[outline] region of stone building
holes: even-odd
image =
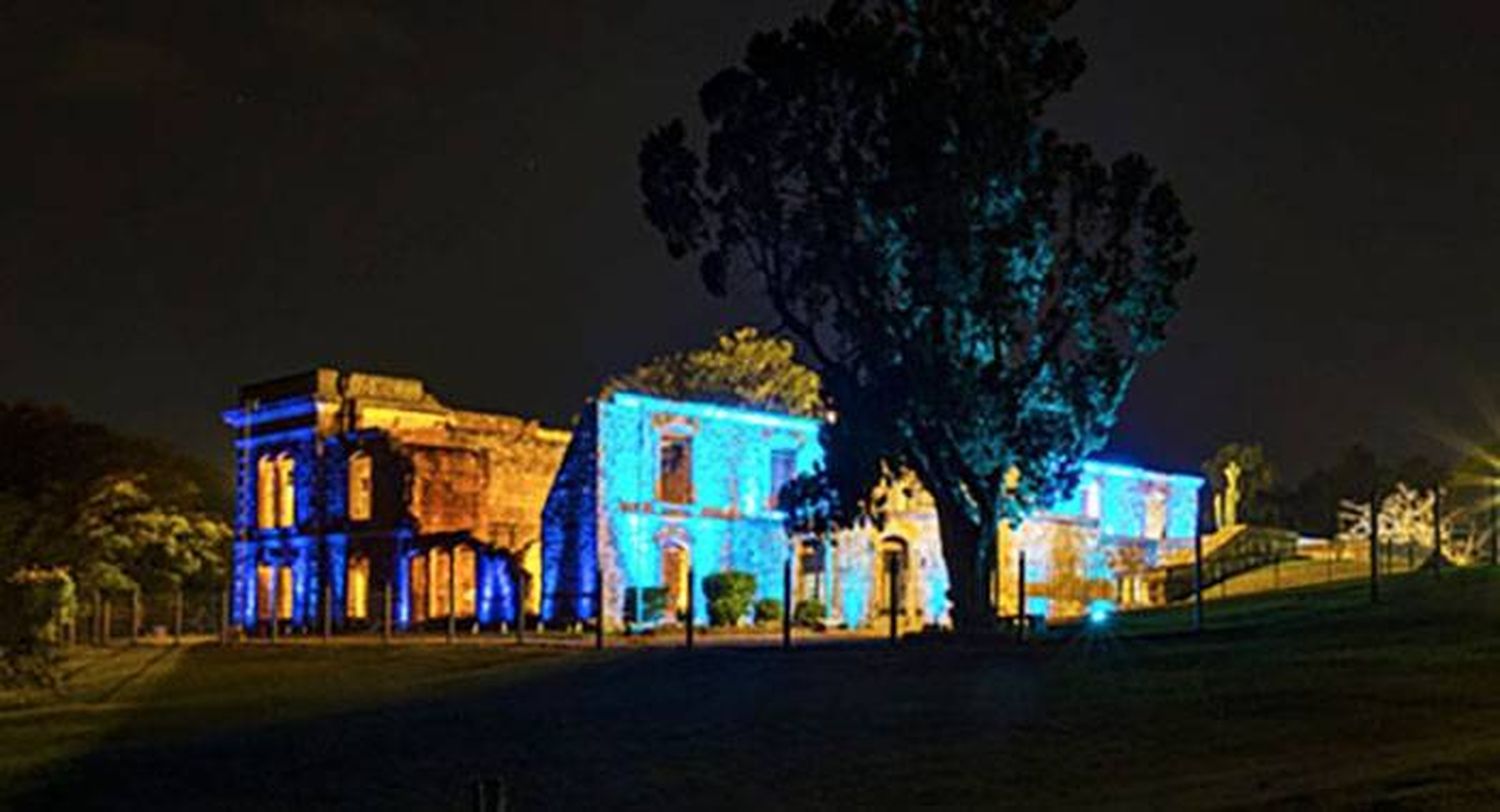
[[[379,624],[389,588],[393,620],[402,628],[446,623],[450,616],[467,625],[515,622],[519,604],[535,614],[540,603],[539,551],[541,509],[570,435],[521,418],[453,409],[440,402],[417,379],[322,369],[242,387],[239,405],[222,414],[235,433],[238,505],[233,563],[233,617],[244,627],[316,628],[327,614],[336,628]]]
[[[580,419],[543,513],[543,620],[566,622],[594,618],[596,564],[602,572],[605,620],[612,629],[622,626],[629,590],[664,588],[668,613],[675,616],[687,609],[690,570],[696,578],[731,569],[754,574],[763,594],[779,596],[787,543],[775,497],[781,485],[800,473],[809,472],[821,458],[817,420],[621,393],[587,406]],[[695,601],[697,619],[706,621],[706,602]]]
[[[889,623],[893,608],[903,629],[948,622],[947,578],[933,505],[920,488],[894,489],[883,529],[865,528],[824,539],[788,539],[774,498],[782,482],[811,470],[822,457],[815,420],[701,403],[680,402],[632,394],[616,394],[585,409],[547,501],[543,518],[543,620],[568,622],[593,618],[599,578],[606,624],[615,629],[640,616],[631,610],[644,589],[664,592],[668,620],[686,610],[688,593],[708,574],[735,569],[755,575],[759,598],[783,598],[783,562],[792,560],[794,601],[816,599],[831,611],[831,621],[858,628]],[[1055,616],[1081,615],[1094,600],[1130,605],[1148,603],[1147,573],[1167,551],[1193,543],[1201,481],[1197,477],[1163,474],[1112,463],[1088,461],[1074,497],[998,535],[1000,569],[994,587],[1001,612],[1014,614],[1019,601],[1018,568],[1024,550],[1027,575],[1027,613]],[[697,623],[706,621],[706,602],[700,592],[693,601]]]

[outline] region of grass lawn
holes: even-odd
[[[113,652],[83,663],[69,698],[0,711],[0,802],[23,808],[348,808],[462,809],[475,776],[504,776],[516,808],[1098,807],[1102,808],[1401,807],[1500,807],[1500,571],[1473,570],[1391,578],[1375,608],[1359,581],[1210,602],[1208,632],[1184,636],[1185,608],[1121,617],[1107,628],[1061,631],[1042,644],[980,650],[937,644],[823,646],[785,653],[772,648],[634,649],[605,653],[470,646],[286,646]]]

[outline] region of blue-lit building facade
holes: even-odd
[[[700,585],[705,575],[732,570],[754,574],[759,598],[783,599],[783,563],[792,560],[794,601],[816,600],[828,609],[830,622],[855,628],[886,625],[894,604],[902,628],[948,623],[947,575],[942,556],[935,510],[922,492],[890,494],[889,518],[882,529],[867,528],[824,539],[788,539],[775,498],[781,483],[813,469],[822,457],[816,420],[703,403],[679,402],[623,392],[589,405],[581,416],[544,509],[542,524],[542,620],[562,623],[592,619],[599,599],[607,625],[615,629],[638,619],[642,590],[665,592],[666,618],[681,617],[693,588],[696,623],[707,622],[706,603]],[[1138,605],[1156,602],[1150,571],[1165,552],[1192,544],[1202,481],[1196,477],[1165,474],[1113,463],[1088,461],[1073,497],[998,535],[1000,569],[993,587],[1002,613],[1018,609],[1017,567],[1025,551],[1028,613],[1056,616],[1081,615],[1093,601]]]
[[[249,630],[314,630],[327,621],[335,629],[377,627],[388,610],[397,628],[416,628],[455,620],[468,628],[514,623],[523,612],[536,613],[540,600],[540,510],[569,435],[518,418],[450,409],[425,390],[421,380],[324,369],[242,387],[239,404],[222,414],[235,436],[237,483],[231,610],[235,624]]]
[[[708,404],[672,401],[632,394],[617,394],[588,406],[580,417],[543,514],[543,620],[557,622],[594,618],[596,566],[602,571],[605,620],[612,629],[623,625],[629,590],[664,588],[669,617],[685,611],[690,570],[698,581],[712,573],[732,570],[753,573],[763,596],[779,597],[788,545],[775,495],[783,483],[814,468],[821,458],[816,420]],[[694,604],[699,621],[707,620],[706,605],[700,594]]]

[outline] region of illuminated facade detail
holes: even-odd
[[[367,452],[357,451],[350,455],[348,466],[348,518],[352,521],[368,521],[372,514],[373,484],[373,460]]]
[[[276,495],[275,510],[276,519],[275,526],[281,528],[289,528],[295,526],[297,517],[295,472],[296,464],[290,454],[282,453],[275,460],[275,491]]]
[[[770,487],[766,506],[774,510],[779,506],[779,495],[782,487],[797,477],[797,449],[785,448],[773,448],[770,453]]]
[[[276,508],[277,490],[276,486],[277,470],[274,460],[270,455],[262,455],[257,459],[256,478],[256,526],[262,529],[277,527],[277,513]]]
[[[781,597],[782,567],[790,553],[781,513],[772,507],[773,450],[791,453],[796,473],[810,472],[821,457],[817,421],[716,405],[680,402],[623,393],[589,405],[581,416],[543,513],[543,619],[565,622],[592,619],[597,599],[594,588],[596,564],[603,573],[603,609],[608,627],[621,627],[627,588],[666,589],[670,609],[686,611],[688,589],[698,590],[693,601],[697,622],[707,622],[707,606],[700,589],[703,577],[729,569],[753,573],[761,597]],[[696,583],[686,582],[689,568]]]
[[[360,555],[349,558],[346,581],[347,585],[346,617],[350,620],[366,620],[370,617],[369,592],[370,560],[368,556]]]
[[[817,421],[741,409],[622,393],[590,406],[582,416],[546,504],[543,519],[543,619],[567,622],[592,619],[598,597],[593,588],[596,564],[603,575],[603,611],[608,627],[621,627],[627,589],[665,588],[671,608],[686,608],[685,589],[700,589],[704,576],[729,569],[755,574],[759,598],[781,599],[783,562],[792,561],[794,600],[819,599],[829,610],[831,623],[884,629],[894,609],[900,627],[915,628],[948,622],[947,577],[932,500],[918,488],[901,488],[888,495],[889,517],[883,529],[866,528],[823,539],[788,540],[774,499],[779,486],[796,474],[811,471],[821,458]],[[1115,463],[1087,461],[1073,496],[998,534],[1000,568],[994,586],[1002,612],[1016,612],[1016,567],[1020,551],[1026,551],[1029,613],[1079,617],[1100,599],[1133,606],[1159,598],[1152,572],[1162,554],[1192,547],[1202,481],[1197,477],[1162,474]],[[707,622],[701,591],[695,601],[698,623]],[[690,563],[697,583],[689,587],[682,580]]]
[[[665,504],[688,505],[693,503],[693,492],[692,436],[672,433],[662,435],[659,441],[657,499]]]
[[[274,618],[292,628],[316,628],[327,610],[336,627],[380,621],[385,587],[390,585],[393,616],[399,625],[412,626],[449,616],[450,575],[457,615],[488,626],[514,622],[519,612],[538,613],[540,595],[525,603],[514,589],[520,567],[532,561],[531,588],[539,581],[540,513],[569,436],[520,418],[450,409],[428,393],[420,380],[322,369],[242,388],[240,406],[223,413],[233,431],[238,458],[237,538],[233,551],[233,618],[244,627],[262,627]],[[428,562],[419,582],[413,577],[413,560]],[[411,599],[414,586],[422,600]]]

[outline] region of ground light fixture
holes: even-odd
[[[1099,626],[1108,625],[1116,610],[1114,603],[1107,600],[1100,599],[1090,602],[1087,613],[1088,623],[1093,626]]]

